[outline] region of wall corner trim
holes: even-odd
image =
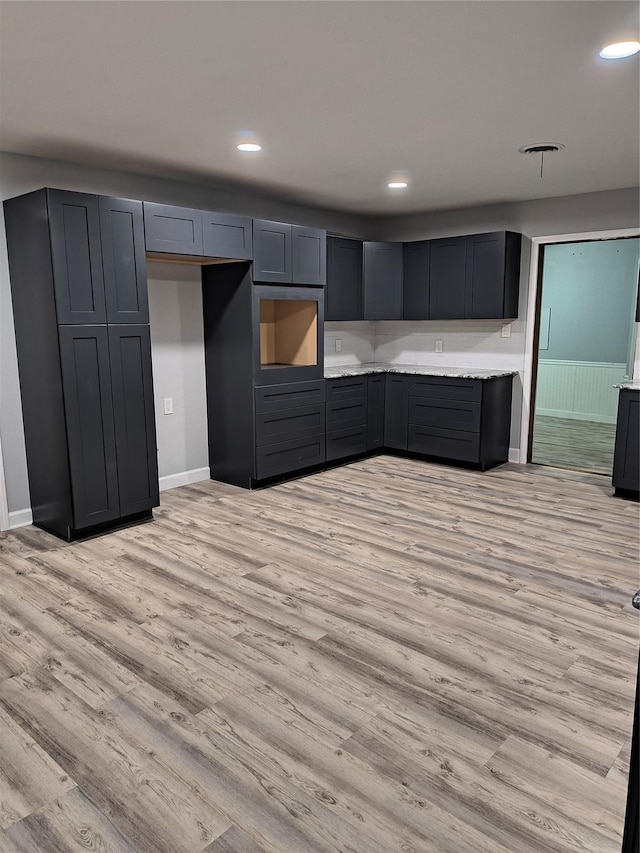
[[[520,464],[521,460],[520,449],[518,448],[514,448],[510,447],[508,453],[508,462],[513,463]]]
[[[159,488],[161,492],[178,487],[210,479],[210,467],[199,468],[164,476],[159,478]]]

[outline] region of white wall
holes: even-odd
[[[201,275],[199,267],[182,264],[149,263],[147,269],[159,473],[161,486],[176,484],[176,476],[208,468],[208,444]],[[165,415],[163,409],[164,398],[173,399],[173,414]]]
[[[374,361],[374,329],[376,324],[372,321],[353,321],[349,322],[324,322],[325,336],[324,343],[325,365],[330,366],[349,364],[364,363]],[[336,353],[336,339],[341,341],[341,351]]]

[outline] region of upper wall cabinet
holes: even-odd
[[[473,235],[466,237],[466,271],[464,317],[470,319],[516,318],[518,313],[519,276],[521,235],[511,232],[495,232],[485,234]]]
[[[326,281],[326,231],[262,220],[253,220],[253,239],[254,253],[253,276],[255,281],[277,284],[325,285]]]
[[[429,281],[429,311],[427,319],[437,320],[442,319],[464,319],[466,268],[466,237],[461,237],[434,240],[430,241]]]
[[[101,197],[99,201],[100,228],[102,244],[102,257],[108,322],[120,324],[143,324],[149,322],[142,202],[129,200]]]
[[[147,251],[183,255],[203,255],[203,232],[202,211],[154,203],[144,202],[145,245]]]
[[[419,241],[403,244],[403,298],[402,315],[403,319],[416,320],[421,320],[429,317],[430,277],[430,241]]]
[[[363,245],[361,241],[327,236],[327,283],[325,291],[325,321],[340,321],[363,320],[362,293]]]
[[[402,262],[403,250],[402,243],[364,242],[363,301],[363,318],[370,320],[402,319]]]
[[[253,256],[252,247],[252,218],[159,204],[144,202],[145,245],[148,252],[169,255],[186,255],[200,257],[224,258],[238,260],[251,260]]]
[[[46,190],[51,246],[51,253],[57,320],[58,324],[72,324],[105,323],[106,317],[98,196],[55,190]]]

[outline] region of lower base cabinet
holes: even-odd
[[[637,499],[640,491],[640,390],[622,389],[620,393],[618,410],[612,482],[617,495],[632,497]]]

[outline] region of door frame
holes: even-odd
[[[4,531],[9,529],[9,522],[8,505],[6,489],[2,450],[1,437],[0,440],[0,531]]]
[[[540,249],[547,245],[564,243],[597,241],[640,236],[640,227],[602,231],[586,232],[536,237],[531,238],[531,249],[525,331],[525,349],[520,444],[520,463],[527,463],[531,461],[531,449],[530,435],[533,423],[534,409],[532,402],[534,380],[537,369],[537,362],[535,350],[538,336],[541,304],[541,288],[542,268],[540,261],[543,253]],[[638,379],[638,348],[640,340],[638,335],[636,347],[636,358],[634,364],[634,379]]]

